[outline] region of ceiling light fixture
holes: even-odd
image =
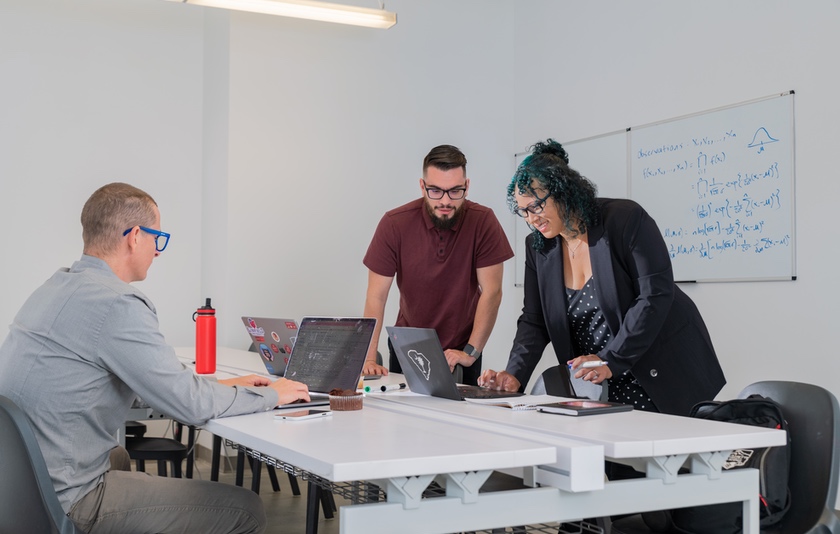
[[[227,9],[275,15],[376,28],[387,29],[396,24],[396,14],[380,9],[372,9],[318,1],[302,0],[168,0],[178,2]]]

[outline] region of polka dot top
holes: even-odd
[[[611,338],[611,334],[607,327],[605,317],[599,303],[593,281],[594,277],[590,277],[580,291],[566,287],[567,307],[567,312],[570,324],[574,354],[579,355],[596,354],[605,347]],[[628,371],[619,376],[613,376],[608,385],[608,400],[625,404],[632,404],[635,409],[658,412],[658,410],[642,387],[631,373]]]

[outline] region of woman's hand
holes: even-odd
[[[479,386],[502,391],[513,392],[519,391],[521,384],[514,376],[505,371],[497,372],[487,369],[480,375],[477,381]]]
[[[600,359],[597,355],[592,354],[577,357],[567,361],[570,374],[575,378],[582,379],[597,384],[601,384],[605,379],[609,379],[613,376],[612,372],[606,362]],[[600,366],[588,368],[581,367],[586,362],[600,362]]]

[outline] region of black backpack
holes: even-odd
[[[759,470],[760,490],[760,525],[762,529],[778,523],[790,507],[790,493],[788,487],[790,452],[789,446],[734,450],[722,469],[755,468]],[[708,401],[696,404],[690,413],[692,417],[787,430],[787,425],[780,407],[776,402],[760,395],[751,395],[747,398],[722,402]],[[671,510],[671,519],[677,531],[693,534],[736,534],[742,532],[742,502],[736,502]],[[788,445],[790,440],[788,432]]]

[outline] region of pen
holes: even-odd
[[[379,389],[383,392],[394,390],[397,390],[406,388],[406,384],[404,383],[401,383],[397,384],[382,385]]]
[[[577,369],[588,368],[594,368],[604,366],[609,364],[605,361],[586,361],[581,364]],[[569,369],[572,369],[572,364],[568,364]]]

